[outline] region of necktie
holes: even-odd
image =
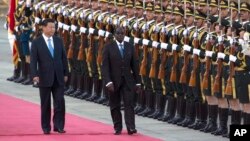
[[[48,47],[52,57],[54,57],[54,48],[52,47],[52,43],[50,37],[48,40]]]
[[[122,44],[119,44],[119,47],[120,53],[123,59],[124,55],[124,49]]]

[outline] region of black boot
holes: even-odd
[[[201,129],[200,131],[207,133],[209,133],[217,130],[217,121],[218,109],[218,105],[209,105],[208,109],[209,111],[209,117],[208,122],[205,128]]]
[[[232,112],[231,117],[231,125],[240,125],[241,123],[241,111],[237,111],[233,110],[230,112]],[[228,138],[229,138],[230,134],[230,130],[229,133],[224,134],[221,136]]]
[[[218,129],[214,132],[212,132],[212,134],[217,135],[223,135],[228,133],[227,120],[228,122],[228,108],[219,108],[219,123],[220,121],[219,125],[220,125]]]
[[[207,113],[207,107],[206,103],[196,102],[195,105],[195,111],[196,119],[194,123],[189,125],[188,128],[194,129],[197,130],[203,129],[206,125]]]
[[[152,90],[146,90],[145,92],[146,104],[146,108],[142,111],[137,114],[141,116],[146,116],[153,111],[152,108],[151,102],[152,100],[152,94],[153,96]]]
[[[168,101],[166,105],[168,106],[166,108],[165,106],[166,112],[165,111],[164,116],[158,120],[165,121],[165,122],[173,118],[175,114],[176,108],[176,99],[172,96],[168,96]]]
[[[99,103],[99,101],[98,101],[101,97],[102,96],[103,82],[101,79],[98,79],[98,86],[96,90],[96,94],[97,96],[98,97],[94,98],[94,102],[97,103]]]
[[[22,83],[25,79],[26,80],[27,77],[26,64],[25,60],[22,60],[21,63],[21,76],[18,78],[14,80],[14,82],[18,83]]]
[[[248,113],[244,113],[244,125],[250,125],[250,114]]]
[[[75,83],[77,75],[75,74],[76,73],[72,71],[71,74],[70,81],[69,84],[70,82],[69,87],[64,93],[65,95],[69,95],[75,91]]]
[[[137,114],[141,112],[145,109],[146,105],[146,100],[145,96],[146,98],[145,94],[145,90],[143,89],[139,95],[139,99],[138,97],[139,103],[137,104],[139,104],[137,109],[135,111],[136,115]]]
[[[155,96],[154,109],[155,109],[154,112],[147,116],[147,117],[152,118],[156,115],[158,114],[160,109],[159,110],[160,98],[160,94],[156,93],[155,92]]]
[[[88,98],[92,95],[93,85],[93,77],[85,76],[84,79],[85,77],[84,86],[84,92],[81,94],[80,99],[84,99]]]
[[[83,78],[81,74],[78,74],[76,80],[77,78],[77,85],[76,83],[77,87],[76,91],[75,91],[68,96],[77,97],[82,93],[82,88]]]
[[[186,101],[186,107],[185,111],[186,115],[184,120],[182,122],[178,122],[177,125],[181,126],[186,127],[194,123],[195,119],[195,108],[193,100],[192,102]]]
[[[26,71],[27,75],[26,81],[25,79],[22,83],[24,85],[31,85],[32,83],[31,77],[30,74],[30,63],[26,63],[26,70],[27,72]]]
[[[99,90],[100,92],[99,88],[100,90],[100,85],[101,85],[99,80],[97,79],[99,78],[94,78],[94,84],[93,82],[94,87],[94,91],[92,95],[89,97],[85,99],[88,101],[93,101],[97,99],[98,97],[99,99],[100,94]]]
[[[14,67],[13,76],[7,78],[8,81],[13,81],[18,78],[20,77],[21,66],[21,62],[19,61],[17,65]]]
[[[185,108],[185,103],[184,96],[178,96],[177,99],[177,107],[176,116],[171,120],[167,122],[170,123],[175,124],[184,120],[185,112],[184,114],[185,109],[184,106]]]
[[[158,119],[158,118],[163,116],[164,114],[165,107],[166,103],[166,96],[161,93],[160,92],[159,99],[159,112],[152,118],[157,119]]]

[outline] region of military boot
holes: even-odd
[[[228,119],[228,108],[219,108],[219,128],[214,132],[212,132],[212,134],[217,135],[223,135],[228,133],[228,129],[227,125]]]
[[[24,85],[31,85],[33,81],[32,81],[30,73],[30,63],[26,63],[26,70],[27,72],[26,71],[27,75],[26,81],[25,79],[22,83]]]
[[[207,133],[209,133],[217,130],[217,125],[218,109],[218,105],[209,105],[208,107],[209,117],[208,122],[205,128],[201,129],[200,131]]]
[[[81,95],[82,92],[83,78],[81,74],[78,74],[76,80],[77,78],[77,85],[76,83],[77,87],[76,91],[75,91],[68,96],[77,97],[80,95]]]
[[[18,64],[14,67],[13,76],[7,78],[8,81],[13,81],[18,78],[20,77],[21,67],[21,62],[19,61],[18,60]]]
[[[21,74],[18,78],[14,80],[14,82],[18,83],[22,83],[25,79],[26,80],[27,77],[26,64],[24,59],[22,62],[21,60]]]

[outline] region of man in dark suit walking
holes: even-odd
[[[43,34],[32,42],[31,53],[31,73],[34,83],[38,83],[40,93],[41,105],[41,123],[44,134],[50,134],[51,127],[50,123],[51,115],[51,92],[53,97],[54,111],[53,119],[54,127],[54,131],[60,133],[65,133],[64,129],[65,119],[65,112],[64,89],[64,84],[68,78],[68,66],[65,52],[62,40],[58,37],[54,36],[55,30],[55,25],[53,19],[44,19],[42,23]]]
[[[124,42],[125,32],[124,28],[118,27],[115,32],[115,40],[105,46],[103,53],[102,72],[106,87],[108,89],[110,98],[110,105],[111,115],[113,122],[115,131],[114,134],[117,135],[121,134],[122,129],[122,125],[121,104],[121,98],[123,98],[124,103],[125,121],[127,128],[128,134],[133,134],[138,132],[135,128],[134,102],[134,97],[135,91],[140,90],[140,83],[139,70],[138,61],[136,57],[135,58],[135,53],[133,45],[127,42]]]

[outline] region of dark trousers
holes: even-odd
[[[110,101],[109,100],[110,104],[111,115],[113,122],[115,131],[116,130],[122,130],[122,123],[121,104],[121,97],[123,98],[124,106],[124,113],[125,123],[127,127],[127,129],[135,129],[135,123],[134,104],[134,96],[135,92],[132,90],[130,90],[125,81],[124,77],[122,77],[122,81],[121,84],[122,84],[114,93],[110,93],[109,91]]]
[[[65,119],[65,108],[64,91],[64,87],[63,85],[59,85],[55,77],[53,85],[50,87],[40,87],[39,89],[40,93],[41,107],[41,121],[42,129],[45,130],[50,131],[51,129],[50,121],[51,117],[51,94],[52,92],[53,99],[54,113],[53,117],[54,129],[64,129]]]

